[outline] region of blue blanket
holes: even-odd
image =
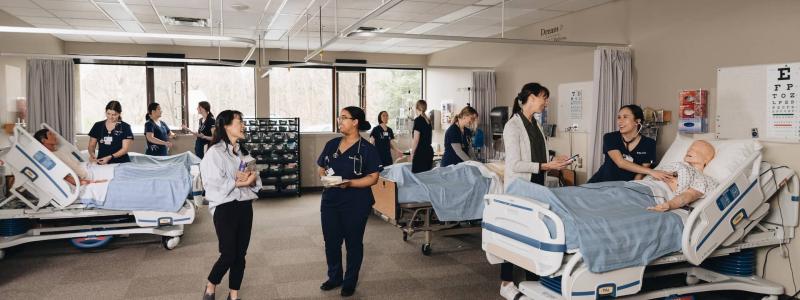
[[[643,266],[664,255],[680,250],[683,225],[681,218],[677,214],[652,212],[645,209],[656,204],[649,187],[630,182],[609,182],[588,184],[577,187],[549,188],[517,179],[508,186],[506,193],[512,195],[531,198],[550,205],[552,211],[561,217],[564,223],[567,249],[580,249],[591,272],[598,273],[634,266]],[[550,231],[554,232],[551,224],[547,224]]]
[[[105,200],[101,205],[91,201],[81,200],[89,207],[116,210],[177,212],[183,205],[192,188],[189,172],[178,164],[143,165],[127,163],[118,165],[114,170],[114,177],[108,184],[108,189]]]
[[[439,220],[444,221],[460,221],[481,219],[485,205],[482,199],[489,190],[491,179],[483,177],[479,169],[473,166],[459,164],[415,174],[411,172],[410,165],[403,165],[393,166],[384,170],[380,175],[397,183],[398,194],[398,203],[430,202]]]
[[[196,165],[200,163],[201,159],[192,152],[187,151],[183,153],[170,156],[161,156],[139,155],[141,154],[134,155],[130,155],[131,163],[139,165],[153,166],[169,164],[178,164],[184,166],[188,171],[191,165]]]

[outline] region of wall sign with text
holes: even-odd
[[[785,64],[781,65],[775,65],[767,67],[767,88],[766,103],[767,107],[766,111],[767,117],[767,138],[787,139],[788,138],[793,139],[800,138],[800,112],[798,109],[800,99],[798,91],[800,88],[800,64]]]

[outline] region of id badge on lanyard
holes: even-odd
[[[103,137],[102,143],[107,145],[111,145],[113,141],[113,136],[108,135]]]

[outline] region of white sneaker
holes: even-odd
[[[500,290],[500,294],[504,299],[511,300],[515,300],[516,296],[520,293],[514,283],[509,283],[504,286],[501,284]]]

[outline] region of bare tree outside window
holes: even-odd
[[[422,99],[422,70],[374,69],[367,69],[366,84],[366,114],[370,121],[377,125],[377,114],[381,111],[387,111],[390,116],[388,126],[392,127],[396,133],[406,133],[410,130],[408,121],[413,119],[413,110],[409,111],[417,100]]]
[[[189,119],[186,125],[194,131],[198,130],[200,117],[197,112],[198,103],[205,100],[210,104],[212,113],[215,115],[224,110],[237,110],[243,113],[244,117],[255,117],[255,81],[254,68],[250,67],[204,66],[188,66],[188,111]]]
[[[146,79],[145,66],[104,65],[88,64],[78,64],[79,80],[78,97],[80,104],[78,131],[82,133],[88,133],[95,122],[105,120],[105,112],[104,108],[110,100],[116,100],[120,102],[122,107],[122,120],[130,124],[134,133],[143,133],[147,102]]]
[[[301,132],[332,132],[332,114],[333,84],[332,71],[328,69],[316,68],[274,68],[269,76],[270,84],[270,117],[299,117],[301,121]]]

